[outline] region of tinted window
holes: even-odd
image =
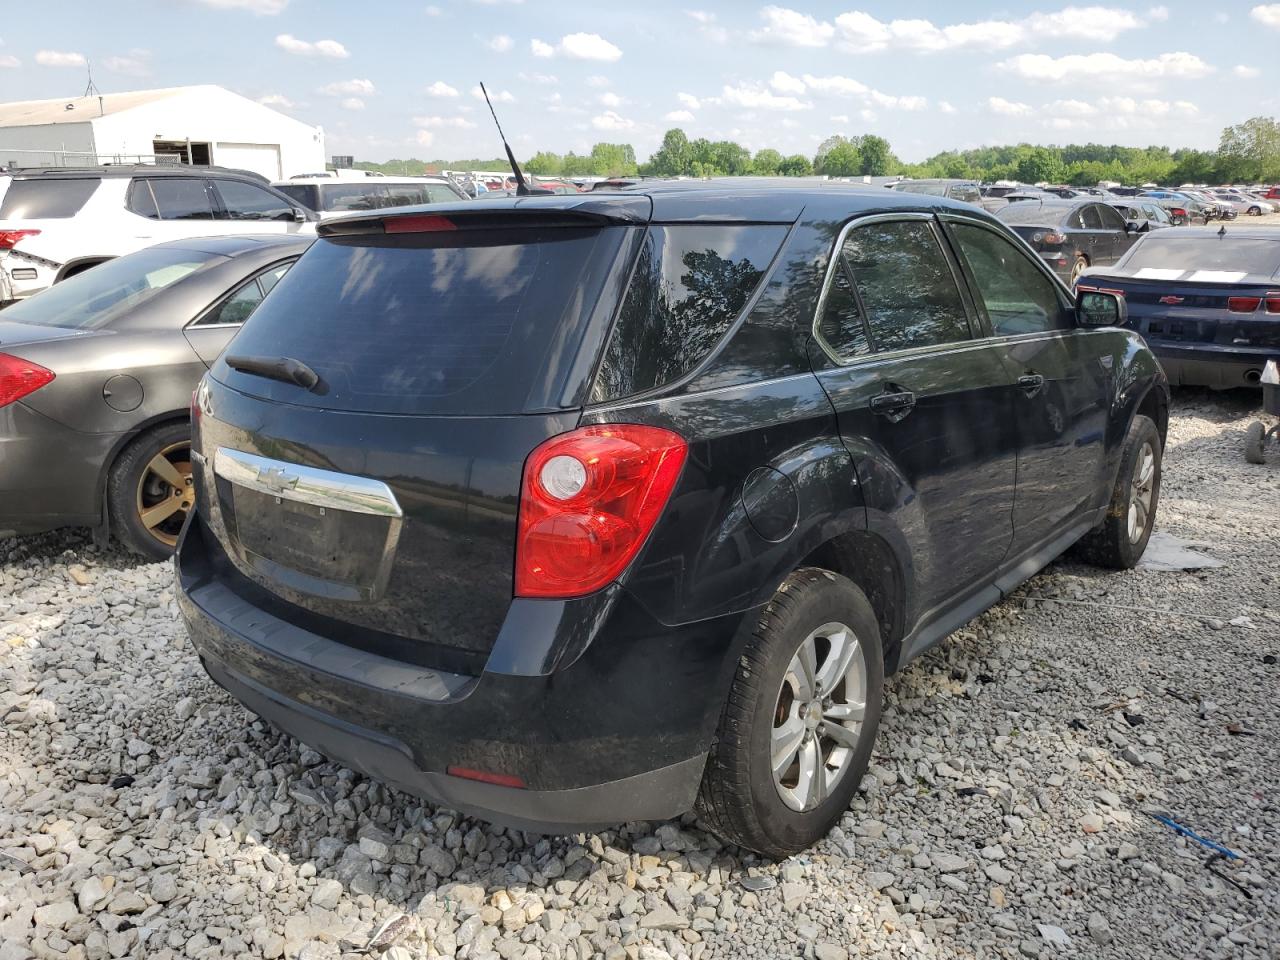
[[[1001,336],[1070,328],[1068,318],[1053,282],[1009,241],[990,230],[967,224],[952,224],[952,230],[995,334]]]
[[[379,187],[372,183],[358,183],[354,184],[326,184],[321,189],[322,210],[331,212],[362,211],[376,209],[381,205],[378,197]]]
[[[234,220],[293,220],[293,208],[280,197],[256,185],[230,180],[217,180],[215,186],[226,209],[219,217]]]
[[[912,182],[906,182],[895,185],[895,189],[902,192],[920,194],[943,196],[947,194],[947,184]]]
[[[595,399],[605,399],[629,395],[672,382],[697,366],[716,346],[746,305],[786,234],[785,226],[694,226],[650,227],[598,375]]]
[[[1022,225],[1061,225],[1071,211],[1069,207],[1057,205],[1048,206],[1033,198],[1029,198],[1000,209],[996,214],[999,219],[1007,223]]]
[[[919,220],[869,224],[851,231],[843,249],[866,313],[872,347],[879,352],[963,341],[971,338],[966,313],[951,270],[930,224]]]
[[[847,362],[870,353],[870,345],[863,316],[854,294],[842,257],[835,266],[832,281],[823,304],[818,329],[823,340],[840,360]]]
[[[451,202],[459,199],[463,199],[462,195],[445,184],[427,184],[425,187],[428,202]]]
[[[251,315],[263,298],[264,294],[255,278],[244,284],[214,309],[200,319],[198,325],[241,324]]]
[[[1123,262],[1124,268],[1179,271],[1218,271],[1232,274],[1237,279],[1247,274],[1267,277],[1280,276],[1280,240],[1245,238],[1234,238],[1229,235],[1206,243],[1203,237],[1182,237],[1178,229],[1152,232],[1134,246]],[[1166,279],[1178,279],[1176,275]]]
[[[164,220],[213,219],[212,205],[204,181],[196,179],[173,177],[171,178],[156,178],[149,181],[160,218]]]
[[[293,357],[310,365],[324,379],[324,392],[313,392],[217,367],[216,375],[244,391],[292,403],[371,412],[493,415],[524,412],[533,397],[555,396],[577,359],[576,351],[626,232],[624,228],[524,227],[517,229],[466,229],[437,233],[321,238],[292,268],[236,337],[236,353]]]
[[[106,262],[54,285],[37,296],[18,302],[3,311],[3,320],[48,326],[88,329],[100,327],[136,308],[165,288],[198,270],[208,262],[208,256],[187,250],[154,247]]]
[[[15,178],[11,182],[0,203],[0,220],[41,219],[57,219],[73,217],[84,205],[100,184],[100,178],[71,179],[33,179],[27,180]]]
[[[391,207],[417,205],[431,202],[425,184],[403,183],[405,184],[379,184],[377,199],[379,205],[383,207]]]
[[[1103,229],[1114,230],[1125,230],[1125,223],[1124,219],[1116,210],[1109,206],[1098,205],[1091,208],[1096,210],[1101,219],[1101,224]]]
[[[950,188],[948,192],[948,196],[954,199],[966,202],[975,203],[979,202],[981,196],[980,192],[976,186],[969,184],[955,185]]]
[[[269,292],[284,275],[292,264],[292,260],[291,262],[272,269],[261,275],[258,280],[262,286],[264,294]]]
[[[127,208],[134,213],[152,220],[159,219],[159,211],[148,180],[134,180],[130,186],[127,197]]]
[[[313,184],[280,184],[274,188],[315,212],[320,210],[317,186]]]

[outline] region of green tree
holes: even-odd
[[[531,174],[543,176],[554,176],[562,174],[564,162],[563,158],[558,154],[546,151],[539,151],[525,163],[524,168]]]
[[[562,176],[589,176],[595,174],[595,163],[591,156],[578,155],[571,151],[564,155],[562,165]]]
[[[594,144],[591,154],[593,173],[602,176],[633,176],[638,172],[634,149],[630,144],[601,143]]]
[[[752,170],[752,161],[750,152],[744,147],[732,141],[717,141],[711,144],[712,165],[723,175],[730,176],[741,176],[750,174]]]
[[[1222,180],[1236,182],[1280,179],[1280,125],[1274,118],[1258,116],[1222,130],[1218,152],[1217,170]]]
[[[814,164],[815,172],[834,177],[849,177],[861,175],[862,169],[862,156],[858,148],[846,139],[841,138],[841,142],[837,143],[824,153],[820,153]]]
[[[898,164],[896,159],[893,155],[888,141],[876,135],[868,134],[856,139],[856,145],[861,157],[861,164],[859,172],[864,175],[883,176],[890,174]]]
[[[752,167],[755,174],[762,176],[775,176],[779,174],[784,159],[781,153],[774,149],[766,148],[758,151],[752,161]]]
[[[674,128],[665,133],[660,149],[650,159],[646,172],[656,176],[671,177],[688,175],[691,171],[692,159],[689,140],[683,130]]]
[[[1057,153],[1045,147],[1032,147],[1024,145],[1014,168],[1015,179],[1029,183],[1052,182],[1060,182],[1064,174],[1063,163]]]
[[[783,176],[810,176],[813,172],[813,167],[808,158],[800,154],[796,154],[784,158],[778,165],[778,173]]]

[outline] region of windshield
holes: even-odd
[[[326,386],[320,393],[218,367],[214,374],[238,390],[286,402],[366,412],[487,415],[520,413],[552,396],[574,362],[589,319],[627,231],[623,228],[528,226],[411,234],[321,238],[307,251],[252,316],[228,350],[229,354],[295,358],[315,370]]]
[[[1232,274],[1235,280],[1250,275],[1270,277],[1280,274],[1280,240],[1207,236],[1177,236],[1178,231],[1174,230],[1151,235],[1135,246],[1122,266],[1132,270],[1175,271],[1179,273],[1190,271],[1217,271]]]
[[[1033,200],[1024,200],[997,211],[996,216],[1004,222],[1017,225],[1036,225],[1041,224],[1060,225],[1073,207],[1046,206]]]
[[[96,266],[56,284],[37,295],[12,305],[3,312],[2,319],[36,325],[78,329],[93,329],[103,327],[149,300],[162,290],[188,276],[218,258],[190,250],[163,248],[150,248]]]

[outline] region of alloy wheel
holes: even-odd
[[[1083,258],[1077,258],[1072,268],[1069,285],[1073,287],[1088,265]]]
[[[797,813],[812,810],[824,802],[852,766],[865,712],[867,684],[862,653],[853,630],[843,623],[831,622],[819,627],[803,640],[788,666],[776,701],[770,745],[770,759],[773,781],[782,801]]]
[[[1133,474],[1131,478],[1127,530],[1131,544],[1139,542],[1145,533],[1150,520],[1154,495],[1155,467],[1155,455],[1152,445],[1148,442],[1143,444],[1136,461]]]
[[[148,532],[160,542],[171,547],[176,546],[178,535],[194,502],[194,490],[191,467],[189,442],[181,442],[164,448],[148,462],[138,482],[136,501],[139,521]]]

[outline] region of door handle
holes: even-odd
[[[1044,376],[1039,374],[1029,374],[1018,377],[1017,384],[1024,392],[1028,397],[1032,397],[1041,390],[1045,382]]]
[[[872,412],[889,418],[892,422],[896,422],[904,417],[911,411],[915,404],[915,395],[907,390],[898,392],[886,392],[872,397],[869,402],[869,406]]]

